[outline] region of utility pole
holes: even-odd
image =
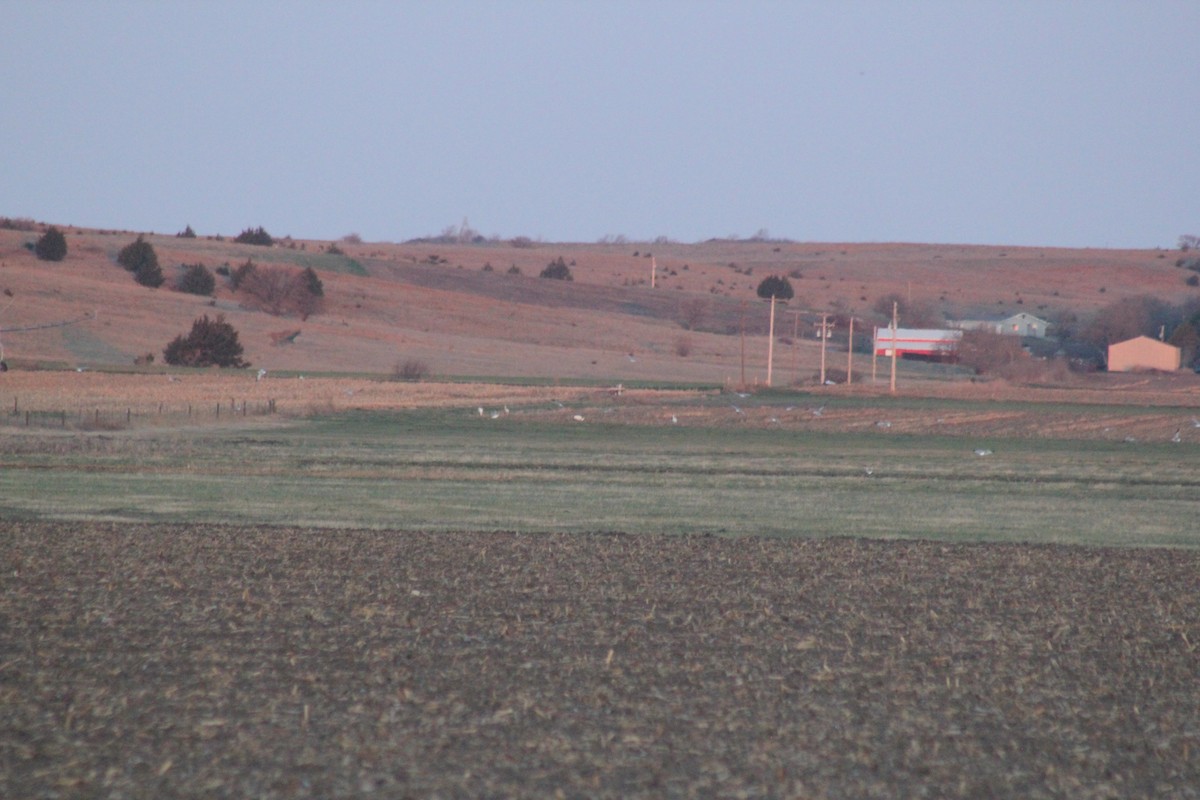
[[[877,385],[877,363],[879,339],[879,328],[877,324],[873,328],[871,371],[871,381],[872,385]]]
[[[739,322],[740,334],[740,355],[741,375],[740,388],[744,389],[746,385],[745,362],[745,301],[743,300],[740,306]]]
[[[769,389],[772,385],[773,356],[775,309],[776,297],[772,293],[770,301],[770,317],[769,328],[768,359],[766,385]]]
[[[828,336],[827,321],[827,314],[822,315],[820,334],[821,339],[820,358],[820,368],[819,379],[820,385],[824,386],[826,381],[826,344]]]
[[[652,256],[651,259],[651,278],[650,283],[652,290],[656,285],[656,258]]]
[[[854,323],[854,318],[850,316],[849,325],[847,363],[847,377],[846,382],[848,386],[852,383],[853,349]]]
[[[898,351],[896,339],[897,335],[898,303],[893,302],[893,314],[891,328],[891,364],[890,393],[896,394],[896,376]]]
[[[798,330],[799,332],[799,313],[797,310],[794,314],[794,318],[792,342],[793,364],[795,375],[795,380],[797,384],[800,382],[799,361]]]

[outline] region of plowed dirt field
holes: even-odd
[[[438,534],[102,524],[0,524],[0,797],[499,797],[1200,797],[1200,605],[1194,601],[1200,554],[1193,551],[901,542],[596,535]]]

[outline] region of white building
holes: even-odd
[[[950,322],[951,327],[961,330],[979,330],[998,334],[1042,338],[1046,336],[1051,323],[1024,311],[1006,318],[986,320],[962,320]]]
[[[932,329],[915,329],[899,328],[893,329],[889,327],[875,327],[874,340],[874,353],[878,356],[890,357],[894,348],[898,357],[911,356],[930,359],[953,360],[957,355],[959,342],[963,334],[961,330]]]

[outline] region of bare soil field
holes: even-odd
[[[439,534],[96,524],[4,523],[0,525],[0,795],[7,797],[481,797],[1200,797],[1200,695],[1196,695],[1200,608],[1192,599],[1200,554],[1190,551],[818,540],[778,540],[596,535]]]

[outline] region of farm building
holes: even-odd
[[[1046,336],[1051,323],[1027,312],[1023,312],[1001,319],[977,320],[962,320],[951,322],[951,327],[963,330],[979,330],[998,334],[1041,338]]]
[[[938,360],[952,360],[957,356],[958,344],[962,337],[962,330],[932,329],[912,329],[884,327],[876,327],[874,334],[874,355],[890,357],[894,348],[898,357],[911,357]]]
[[[1181,365],[1181,348],[1145,336],[1138,337],[1109,345],[1108,350],[1108,371],[1113,372],[1127,372],[1139,370],[1151,370],[1174,371],[1179,370]]]

